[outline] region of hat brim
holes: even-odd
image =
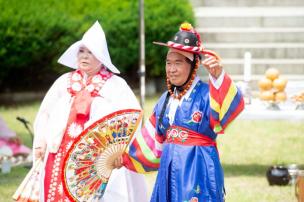
[[[204,54],[202,55],[206,54],[214,57],[220,60],[221,60],[221,57],[215,52],[211,50],[204,49],[200,51],[200,50],[195,51],[192,49],[191,51],[191,48],[183,46],[179,44],[172,42],[170,44],[161,42],[153,42],[153,44],[160,45],[160,46],[164,46],[175,49],[182,51],[189,52],[195,54]]]
[[[161,42],[153,42],[153,44],[157,45],[164,46],[175,49],[182,51],[183,51],[195,54],[201,54],[201,53],[197,47],[194,48],[189,46],[183,46],[183,45],[172,42],[170,44]],[[198,50],[195,50],[196,49]]]

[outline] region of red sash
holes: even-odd
[[[214,140],[207,136],[203,134],[200,134],[196,132],[183,127],[172,125],[167,131],[166,138],[166,142],[168,143],[185,145],[198,146],[215,146],[216,148],[216,143]]]

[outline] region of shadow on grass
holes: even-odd
[[[249,164],[225,164],[221,165],[223,166],[225,177],[234,176],[242,176],[240,175],[249,176],[265,176],[267,171],[267,170],[271,165],[250,164]]]

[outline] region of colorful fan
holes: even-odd
[[[114,160],[124,152],[133,136],[142,118],[142,110],[128,109],[114,112],[99,120],[93,124],[79,135],[69,150],[65,159],[63,167],[63,186],[67,195],[71,201],[99,201],[102,197],[104,193],[113,168]]]

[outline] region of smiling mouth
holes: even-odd
[[[178,78],[178,76],[169,76],[170,79],[174,79]]]

